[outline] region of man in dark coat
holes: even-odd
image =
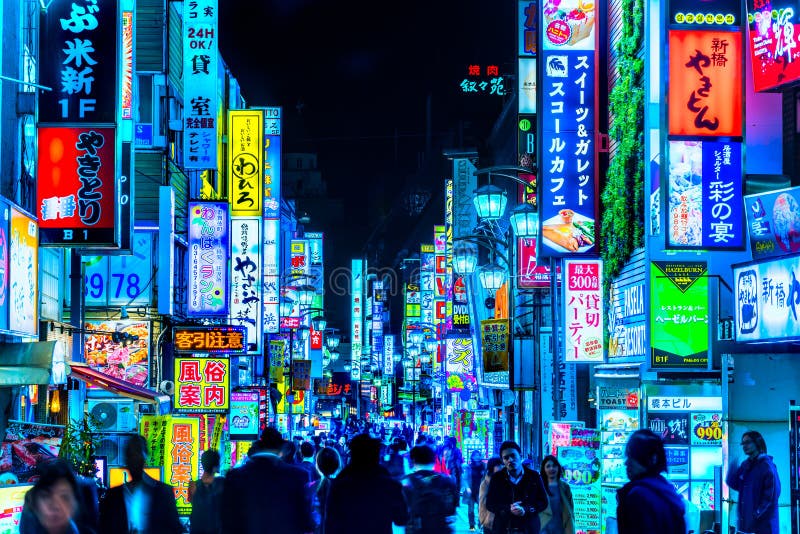
[[[673,534],[687,532],[684,516],[685,505],[672,484],[659,474],[666,471],[666,455],[662,439],[649,429],[642,429],[633,433],[626,446],[626,469],[629,480],[617,493],[617,521],[619,534]]]
[[[312,514],[312,494],[310,489],[308,472],[298,466],[287,464],[279,456],[284,441],[279,431],[271,427],[266,427],[261,435],[257,452],[250,456],[245,464],[228,472],[222,496],[222,532],[233,534],[259,534],[268,531],[272,534],[300,534],[312,532],[315,527]]]
[[[333,481],[329,497],[326,534],[351,534],[355,532],[374,534],[392,534],[392,523],[401,527],[408,523],[408,512],[400,482],[393,479],[385,468],[379,465],[381,443],[367,434],[354,436],[350,443],[351,461]]]
[[[124,456],[131,480],[124,484],[111,489],[107,492],[100,505],[99,516],[99,533],[104,534],[115,534],[135,531],[144,534],[176,534],[184,531],[178,515],[173,488],[148,476],[144,471],[147,447],[145,438],[138,434],[129,438],[124,447]]]
[[[726,480],[728,486],[739,493],[737,511],[739,531],[757,534],[779,534],[778,500],[781,491],[781,487],[776,467],[771,456],[767,455],[767,446],[762,435],[755,431],[748,431],[742,436],[741,445],[747,457],[737,468],[733,467],[729,468]]]
[[[523,534],[538,534],[540,526],[538,514],[547,508],[548,504],[547,494],[543,482],[539,473],[522,465],[521,449],[517,443],[512,441],[506,441],[501,444],[500,455],[506,468],[494,474],[491,478],[486,498],[486,509],[495,514],[492,532],[496,534],[516,533]]]

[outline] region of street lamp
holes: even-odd
[[[468,245],[462,242],[454,247],[453,260],[453,267],[456,273],[463,276],[469,276],[476,270],[478,259],[477,249],[473,246]]]
[[[325,334],[325,339],[326,345],[329,351],[335,351],[339,346],[341,340],[341,336],[336,333],[335,329],[329,329],[329,333]]]
[[[491,184],[489,184],[476,189],[473,201],[477,214],[480,219],[495,220],[500,218],[504,213],[508,199],[507,194],[505,190]]]
[[[492,297],[503,284],[506,278],[506,270],[500,267],[497,263],[493,262],[478,269],[478,277],[483,288],[488,292]],[[512,268],[510,264],[508,268]]]
[[[538,237],[539,227],[539,215],[528,202],[523,202],[514,208],[510,216],[510,223],[515,235],[520,238],[534,238]]]
[[[418,346],[423,342],[424,337],[424,333],[421,328],[412,330],[408,334],[408,338],[411,343]]]
[[[309,285],[302,285],[298,287],[297,286],[296,291],[301,308],[302,307],[308,308],[313,305],[313,300],[316,294],[316,287]]]
[[[312,318],[311,322],[313,327],[315,331],[319,332],[323,332],[326,328],[327,324],[327,320],[323,316],[319,315]]]

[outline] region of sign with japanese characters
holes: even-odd
[[[35,220],[23,212],[12,206],[10,210],[10,229],[8,270],[9,330],[28,335],[36,335],[38,331],[39,278],[38,251],[38,227]]]
[[[394,368],[395,336],[393,335],[385,335],[384,338],[383,370],[384,377],[394,376]]]
[[[114,124],[117,116],[118,67],[121,63],[117,45],[117,33],[120,20],[117,0],[77,0],[72,2],[64,0],[49,3],[48,9],[41,9],[39,63],[40,84],[53,89],[39,92],[38,119],[39,123],[93,123]]]
[[[724,432],[722,417],[722,413],[692,413],[690,422],[691,428],[691,445],[714,445],[721,446]]]
[[[183,78],[184,123],[183,134],[184,166],[188,169],[215,169],[217,165],[218,97],[218,71],[219,65],[217,0],[194,0],[184,2],[183,15]]]
[[[669,105],[668,118],[670,135],[712,136],[742,136],[742,69],[741,33],[737,32],[704,30],[669,30],[669,70],[668,99]]]
[[[564,479],[570,485],[574,506],[573,511],[576,531],[600,533],[602,528],[601,509],[601,462],[597,450],[592,447],[563,446],[558,448],[557,454],[559,462],[564,470]]]
[[[598,198],[595,167],[596,159],[595,132],[595,100],[596,70],[594,29],[595,23],[595,6],[587,7],[575,0],[564,0],[559,8],[552,2],[543,3],[542,25],[545,33],[540,68],[542,76],[542,107],[538,110],[541,126],[538,155],[541,184],[541,198],[537,199],[542,223],[540,250],[541,257],[565,256],[596,253],[596,227]]]
[[[519,114],[535,114],[537,111],[537,62],[536,58],[521,58],[518,60],[519,70],[519,101],[518,108]]]
[[[230,359],[215,356],[204,358],[175,358],[175,391],[173,412],[178,413],[223,413],[229,410],[230,379]]]
[[[173,335],[174,349],[176,353],[203,354],[245,354],[247,340],[245,327],[239,326],[208,325],[210,326],[173,326]]]
[[[262,216],[263,186],[263,161],[265,153],[264,146],[264,114],[262,110],[254,109],[247,110],[228,110],[228,184],[229,190],[228,197],[231,204],[231,212],[233,216],[254,216],[258,217]]]
[[[722,409],[722,400],[720,396],[665,395],[649,395],[647,398],[647,404],[646,408],[648,412],[659,411],[714,412],[720,412]]]
[[[230,399],[229,434],[231,440],[253,440],[258,438],[259,432],[259,393],[254,391],[231,392]]]
[[[647,427],[655,433],[659,435],[665,445],[688,445],[690,442],[690,436],[689,413],[683,412],[675,412],[675,413],[659,411],[647,414]]]
[[[737,342],[751,342],[780,341],[800,339],[800,257],[792,256],[734,268],[735,316],[735,338]]]
[[[457,238],[470,234],[477,223],[477,219],[472,198],[477,185],[477,179],[474,173],[477,167],[467,158],[454,158],[453,163],[453,237]]]
[[[4,200],[0,198],[0,330],[7,330],[9,326],[10,291],[9,286],[9,273],[10,261],[9,257],[10,249],[10,231],[11,209],[10,204]],[[35,267],[32,272],[38,272]]]
[[[191,507],[188,490],[191,482],[199,478],[199,459],[201,454],[199,420],[195,417],[169,417],[167,424],[164,455],[164,482],[173,487],[177,507],[179,515],[186,516],[191,515]]]
[[[742,142],[693,141],[669,141],[669,166],[667,232],[668,246],[673,248],[728,249],[739,249],[744,247],[742,204]]]
[[[500,74],[498,65],[488,65],[484,67],[480,65],[472,64],[467,66],[467,75],[459,84],[462,93],[471,94],[481,94],[503,96],[507,94],[507,90],[504,84],[504,79]]]
[[[84,326],[85,333],[84,350],[84,360],[93,369],[114,378],[128,382],[136,386],[147,387],[148,383],[150,362],[150,321],[85,321]]]
[[[37,214],[41,233],[40,241],[43,246],[78,246],[82,247],[102,246],[106,247],[115,245],[119,239],[116,224],[117,184],[116,136],[114,128],[76,127],[39,127],[38,140]]]
[[[261,243],[261,217],[231,217],[231,224],[230,309],[229,317],[231,324],[244,327],[247,331],[247,353],[261,353],[262,334],[261,271],[262,264],[260,251]]]
[[[275,219],[280,217],[281,183],[281,111],[281,107],[268,107],[263,109],[264,113],[264,183],[263,187],[264,197],[264,209],[263,214],[265,218]]]
[[[311,386],[311,360],[301,359],[294,359],[292,362],[292,390],[310,390]]]
[[[776,89],[787,84],[791,84],[800,79],[800,33],[795,29],[800,20],[800,5],[797,0],[747,0],[748,22],[748,36],[753,72],[754,91],[758,92]]]
[[[436,308],[435,299],[435,287],[436,283],[435,270],[435,257],[433,244],[424,243],[420,245],[420,266],[419,283],[416,295],[406,293],[407,298],[406,303],[410,305],[406,309],[406,317],[420,317],[421,322],[428,323],[433,323]]]
[[[279,241],[280,237],[279,226],[279,219],[263,219],[263,328],[265,333],[277,333],[279,329],[279,305],[280,297],[279,268]]]
[[[747,218],[751,252],[754,259],[786,255],[800,252],[800,186],[766,193],[745,196],[744,201]]]
[[[508,352],[509,352],[509,321],[506,319],[491,319],[481,321],[481,341],[483,361],[483,371],[487,373],[490,372],[500,372],[509,370]]]
[[[363,259],[354,257],[351,261],[351,354],[353,355],[351,365],[351,380],[360,380],[361,374],[361,369],[360,360],[363,342],[363,328],[364,306],[363,297],[364,293],[363,280]]]
[[[286,354],[286,349],[287,341],[282,339],[271,339],[269,345],[269,372],[270,380],[278,382],[283,382],[284,378],[284,370]]]
[[[651,261],[650,272],[651,302],[650,318],[651,369],[675,368],[691,368],[704,369],[708,367],[709,331],[709,304],[707,266],[706,262]]]
[[[445,360],[446,386],[448,392],[460,392],[466,390],[470,392],[477,392],[477,383],[474,366],[475,362],[474,348],[471,336],[458,336],[445,338],[446,348]]]
[[[189,202],[188,207],[189,228],[188,239],[189,250],[188,267],[188,300],[187,315],[191,317],[212,316],[226,316],[228,312],[228,265],[229,241],[228,204],[224,202]]]
[[[586,362],[597,363],[603,361],[604,343],[603,344],[604,328],[602,269],[602,260],[564,260],[566,276],[564,287],[564,321],[565,335],[564,346],[566,362]]]
[[[710,29],[718,29],[722,27],[737,26],[741,24],[741,0],[704,0],[700,3],[695,0],[669,0],[669,25],[685,25],[698,26]]]
[[[538,37],[537,32],[539,11],[538,6],[538,0],[520,0],[518,4],[518,57],[536,57],[538,46]]]

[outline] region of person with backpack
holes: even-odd
[[[192,481],[189,486],[189,501],[192,505],[190,520],[190,534],[219,534],[221,530],[221,496],[224,485],[224,478],[217,475],[220,468],[220,454],[215,450],[211,449],[203,452],[200,459],[203,470],[203,474],[199,480]]]
[[[465,492],[467,500],[466,503],[468,507],[468,518],[470,531],[474,531],[476,526],[476,518],[475,509],[478,503],[480,487],[482,481],[486,473],[486,465],[483,460],[482,452],[478,449],[474,449],[471,453],[470,458],[470,462],[467,466],[465,476]]]
[[[406,528],[406,534],[445,534],[453,532],[449,517],[455,515],[458,501],[458,488],[454,480],[450,476],[435,472],[436,454],[433,449],[425,445],[419,445],[411,449],[410,458],[413,465],[413,472],[404,479],[403,490],[409,505],[409,522]]]

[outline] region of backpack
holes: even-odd
[[[424,473],[416,472],[408,476],[411,493],[409,505],[412,524],[418,528],[425,529],[437,524],[446,523],[446,517],[456,515],[457,501],[454,489],[454,483],[450,477],[437,473]]]
[[[220,477],[216,477],[210,486],[199,480],[196,481],[196,488],[192,497],[192,507],[190,519],[191,528],[191,532],[219,532],[221,529],[221,496],[224,482],[224,478]]]

